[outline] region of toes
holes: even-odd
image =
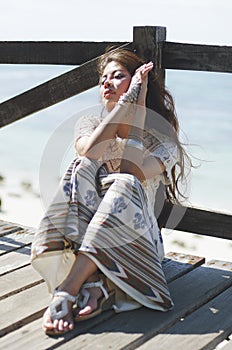
[[[97,309],[98,304],[98,300],[96,296],[96,295],[94,296],[90,296],[89,301],[88,299],[88,304],[82,309],[78,311],[78,315],[81,316],[87,315],[91,313]]]
[[[74,324],[73,323],[69,323],[67,329],[67,330],[71,330],[70,331],[74,329]]]
[[[54,334],[61,332],[63,332],[70,331],[74,329],[74,324],[71,318],[67,320],[60,319],[56,319],[53,321],[50,314],[50,310],[48,309],[47,309],[44,314],[43,319],[43,328],[45,332],[50,332],[50,331],[54,332]]]
[[[62,331],[61,332],[65,330],[64,326],[64,322],[62,319],[58,321],[58,331]]]
[[[92,308],[89,306],[84,307],[81,311],[80,309],[79,314],[81,317],[82,315],[86,315],[92,312]]]
[[[61,332],[72,330],[74,328],[74,324],[68,321],[66,321],[60,320],[59,323],[58,327],[58,331],[62,331]]]
[[[53,323],[53,328],[54,330],[58,330],[59,322],[59,320],[54,320]]]
[[[51,319],[50,314],[48,309],[47,309],[44,314],[43,319],[43,327],[45,330],[49,330],[53,329],[53,321]]]
[[[93,312],[96,308],[96,306],[90,305],[86,305],[84,308],[79,311],[79,315],[81,316],[89,314]]]
[[[69,327],[69,322],[68,321],[64,321],[63,324],[64,329],[68,329]]]

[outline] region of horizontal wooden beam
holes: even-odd
[[[0,127],[5,126],[24,117],[62,101],[97,85],[99,78],[97,70],[97,65],[98,57],[97,57],[74,69],[25,92],[10,99],[0,104]],[[127,44],[122,47],[130,47],[130,44]]]
[[[96,64],[97,59],[94,59],[81,66],[44,83],[38,86],[12,98],[0,104],[0,127],[3,127],[24,117],[62,101],[74,95],[84,91],[94,86],[98,83],[98,76]]]
[[[12,41],[0,42],[0,64],[44,64],[67,65],[80,65],[102,54],[109,47],[115,46],[116,47],[127,44],[124,42],[84,42],[80,41],[54,42],[41,41],[35,42],[30,41],[20,42]]]
[[[69,72],[51,80],[28,91],[9,100],[2,103],[0,109],[0,127],[11,123],[24,117],[68,98],[86,90],[96,85],[98,81],[96,67],[97,57],[85,63],[79,67]],[[162,68],[177,69],[202,70],[228,72],[232,72],[232,47],[203,45],[187,44],[164,42],[162,50]],[[97,53],[93,50],[99,50],[102,55],[107,45],[114,43],[91,43],[77,42],[81,53],[77,54],[78,61],[86,60],[87,56],[91,57]],[[133,43],[123,43],[122,47],[133,48]],[[31,42],[28,42],[29,51],[27,56],[29,57],[31,53]],[[55,62],[64,62],[63,58]],[[40,43],[34,43],[35,46]],[[52,48],[50,42],[50,50]],[[84,50],[85,43],[87,45]]]
[[[162,211],[159,219],[162,226],[167,228],[172,229],[194,233],[198,234],[232,240],[232,215],[218,212],[205,210],[191,207],[187,207],[165,203],[164,210]],[[180,218],[176,225],[173,226],[173,220],[179,219]],[[172,214],[174,218],[170,220]]]
[[[51,64],[74,65],[79,65],[100,55],[105,51],[107,47],[114,46],[116,47],[128,44],[125,42],[93,42],[71,41],[60,42],[56,41],[27,41],[23,42],[15,41],[5,42],[0,42],[0,64]],[[227,72],[232,72],[232,46],[203,45],[169,42],[164,42],[162,46],[162,67],[168,69],[195,70],[204,71]]]
[[[162,57],[162,67],[166,69],[194,70],[203,71],[225,72],[230,73],[232,72],[232,46],[201,45],[195,44],[190,44],[169,42],[165,42],[163,46]]]

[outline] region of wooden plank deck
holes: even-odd
[[[173,253],[169,253],[164,260],[163,265],[175,306],[172,311],[165,313],[154,311],[144,308],[134,311],[116,314],[112,311],[108,311],[97,317],[76,325],[73,331],[63,336],[53,337],[46,336],[41,327],[43,313],[50,301],[46,286],[41,278],[30,265],[30,244],[33,237],[33,229],[18,226],[13,224],[0,221],[0,307],[1,311],[0,324],[0,348],[5,349],[56,349],[122,349],[126,350],[133,349],[147,350],[154,349],[178,349],[182,348],[191,350],[206,349],[215,349],[218,344],[225,344],[225,349],[232,349],[232,340],[228,339],[232,331],[231,315],[232,311],[232,263],[228,262],[213,261],[205,263],[204,258],[188,255]]]

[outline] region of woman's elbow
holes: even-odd
[[[79,156],[87,156],[87,154],[89,150],[88,142],[88,138],[87,137],[83,137],[79,139],[78,139],[75,144],[75,148],[76,152]]]
[[[78,145],[78,140],[75,144],[75,148],[77,155],[81,156],[85,156],[86,155],[86,151],[85,147],[79,144]]]
[[[81,143],[81,144],[76,143],[75,146],[76,152],[78,156],[81,156],[88,157],[88,158],[96,160],[100,158],[99,154],[93,148],[89,148],[87,144]]]

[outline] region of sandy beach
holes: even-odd
[[[192,170],[191,189],[191,203],[198,207],[211,208],[216,211],[231,212],[232,204],[231,199],[232,187],[230,179],[232,175],[231,151],[231,134],[232,130],[231,119],[232,98],[230,93],[232,86],[231,74],[213,74],[198,72],[182,72],[168,71],[167,76],[168,87],[174,95],[177,112],[181,127],[187,137],[183,142],[190,146],[190,153],[193,158],[196,168]],[[77,118],[77,111],[83,112],[83,108],[95,108],[98,102],[98,89],[94,88],[72,99],[67,100],[49,109],[39,112],[39,117],[26,118],[3,129],[1,137],[1,173],[5,180],[0,185],[0,196],[2,203],[1,219],[27,226],[37,227],[44,213],[44,209],[39,197],[36,183],[42,161],[47,151],[47,146],[51,144],[59,145],[63,161],[66,144],[66,133],[72,140],[73,134],[72,118]],[[204,256],[209,260],[213,258],[232,261],[232,242],[221,239],[213,238],[182,232],[162,230],[166,252],[173,251]],[[5,96],[5,86],[9,86],[9,90],[13,96],[18,91],[12,91],[13,87],[22,89],[22,81],[28,84],[36,83],[42,79],[50,79],[52,73],[55,77],[62,69],[57,67],[31,67],[29,72],[27,67],[12,66],[14,67],[2,67],[2,88],[0,95]],[[52,169],[54,176],[62,174],[64,169],[50,167],[49,176]],[[23,189],[21,185],[23,181],[33,184],[30,191]],[[222,169],[226,169],[226,177],[222,176]],[[49,152],[48,156],[49,166],[51,158]],[[9,79],[15,83],[9,85]],[[69,127],[65,128],[67,122]],[[22,75],[25,79],[21,80]]]
[[[166,253],[172,251],[206,257],[208,261],[212,259],[217,259],[225,261],[232,261],[232,241],[198,235],[184,232],[163,229],[162,231]],[[2,210],[0,214],[0,219],[26,226],[37,227],[44,213],[43,205],[38,195],[29,191],[20,191],[12,193],[1,185]]]
[[[32,227],[37,227],[42,216],[44,211],[40,198],[36,194],[29,192],[24,192],[20,191],[14,192],[10,192],[5,189],[1,189],[2,211],[1,210],[0,217],[3,220],[8,221],[19,224]]]

